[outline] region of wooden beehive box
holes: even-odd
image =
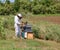
[[[33,32],[27,32],[27,39],[33,39],[34,37]]]

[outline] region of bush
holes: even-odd
[[[32,0],[34,1],[27,0],[23,1],[25,0],[15,0],[15,2],[13,3],[8,2],[10,1],[6,1],[6,3],[0,3],[0,15],[4,15],[15,14],[15,13],[23,11],[24,13],[28,12],[26,13],[30,12],[31,14],[33,12],[35,14],[47,14],[45,13],[50,14],[60,13],[60,1],[54,0],[40,0],[42,1],[38,0]]]
[[[34,14],[39,14],[40,12],[40,5],[38,5],[34,6],[34,8],[32,10]]]
[[[34,35],[34,37],[39,38],[39,28],[33,27],[33,30],[32,28]]]
[[[56,25],[51,23],[46,22],[48,23],[44,22],[40,22],[40,25],[37,24],[36,26],[32,25],[35,26],[33,28],[34,36],[37,38],[47,40],[51,40],[55,41],[60,42],[60,25]]]
[[[4,28],[8,28],[8,21],[6,20],[3,21],[3,26]]]
[[[0,39],[6,39],[6,35],[4,30],[3,21],[1,19],[0,24]]]

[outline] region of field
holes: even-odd
[[[31,19],[29,20],[35,22],[40,21],[44,21],[49,22],[56,24],[60,24],[60,15],[59,14],[57,15],[52,14],[54,15],[49,14],[51,15],[41,15],[33,16],[27,19]],[[37,20],[38,21],[36,21],[36,20]]]
[[[24,0],[26,1],[22,0],[15,0],[12,2],[9,1],[11,0],[0,0],[0,50],[60,50],[60,0]],[[31,25],[34,37],[34,39],[24,39],[16,38],[15,35],[14,20],[14,16],[18,14],[19,13],[21,13],[23,17],[22,21],[25,22],[27,21],[29,25],[30,24]]]
[[[32,28],[36,29],[34,28],[39,29],[39,32],[36,34],[39,34],[39,36],[43,34],[44,35],[43,38],[44,40],[38,39],[36,38],[32,40],[24,39],[20,40],[22,39],[15,39],[13,38],[15,34],[14,29],[14,15],[11,15],[7,16],[0,16],[1,21],[7,22],[7,25],[5,22],[5,27],[8,27],[3,29],[6,31],[4,32],[6,35],[6,40],[2,40],[1,38],[0,43],[0,50],[60,50],[60,43],[57,42],[60,42],[60,19],[59,21],[60,17],[60,16],[51,16],[53,15],[49,16],[51,15],[47,16],[39,16],[41,17],[37,16],[38,17],[34,16],[30,17],[31,16],[27,17],[25,17],[24,16],[23,21],[28,21],[28,23],[32,25]],[[47,38],[49,39],[49,40],[44,39]],[[49,36],[50,33],[51,36]],[[40,38],[41,38],[41,37],[40,36]],[[51,37],[52,38],[50,38],[50,37]],[[51,42],[51,40],[52,40],[52,41]]]
[[[0,40],[0,50],[60,50],[60,43],[57,43],[53,41],[49,41],[36,39],[32,40],[28,40],[24,39],[26,40],[22,40],[18,39],[20,40]]]
[[[30,20],[36,20],[37,18],[38,21],[42,21],[40,20],[51,22],[55,24],[60,24],[60,17],[58,16],[53,17],[55,16],[49,16],[51,17],[40,17],[32,19]]]

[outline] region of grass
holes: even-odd
[[[40,39],[36,40],[37,39],[31,40],[26,40],[22,39],[24,40],[0,40],[0,50],[45,50],[43,49],[50,50],[54,50],[58,49],[56,50],[60,50],[60,44],[53,41],[54,42],[51,41],[39,40]],[[54,48],[56,47],[56,49]]]
[[[23,40],[25,39],[21,40],[16,40],[10,39],[12,40],[0,40],[0,50],[45,50],[43,49],[48,50],[57,50],[55,49],[60,50],[60,43],[57,43],[53,41],[49,41],[41,40],[37,39],[39,40],[36,39],[32,40]]]
[[[13,39],[13,37],[15,35],[15,32],[14,32],[14,22],[13,21],[14,21],[14,15],[10,15],[10,16],[0,16],[0,19],[3,18],[4,20],[7,20],[7,23],[8,23],[8,28],[5,28],[5,33],[6,33],[6,40],[0,40],[0,50],[60,50],[60,43],[58,43],[54,41],[50,41],[48,40],[46,41],[46,40],[34,39],[34,40],[22,39],[22,40],[18,39],[17,40]],[[30,24],[32,24],[32,27],[34,27],[34,28],[39,28],[41,32],[39,34],[45,33],[45,35],[48,28],[48,33],[51,33],[50,31],[52,31],[52,34],[54,32],[54,36],[56,32],[58,35],[60,36],[60,35],[59,35],[60,34],[60,25],[51,23],[45,21],[40,21],[40,20],[38,20],[39,17],[36,17],[37,15],[34,17],[35,16],[31,17],[29,16],[29,17],[25,17],[23,18],[23,21],[28,21]],[[38,15],[38,16],[45,16],[45,15]],[[57,35],[53,37],[59,37]],[[54,14],[53,16],[55,16]],[[49,16],[49,15],[46,15]],[[57,15],[56,16],[57,16]],[[59,16],[59,15],[58,15]],[[59,34],[58,34],[59,33]]]
[[[49,15],[44,15],[46,16],[42,15],[40,16],[40,15],[36,17],[36,16],[29,17],[27,16],[28,17],[24,18],[23,17],[24,21],[28,21],[28,23],[32,24],[32,27],[38,30],[39,27],[40,32],[38,31],[40,33],[36,33],[40,36],[43,34],[44,35],[43,39],[48,39],[56,41],[60,41],[59,38],[60,40],[60,30],[59,32],[60,28],[60,25],[59,24],[55,24],[52,22],[51,22],[40,20],[40,17],[42,16],[46,17],[47,16],[47,17],[54,16],[60,16],[60,15],[55,14],[57,15],[53,14],[54,15],[49,14]]]
[[[35,17],[47,17],[51,16],[55,17],[55,16],[59,17],[60,15],[60,14],[39,14],[35,15],[35,14],[28,13],[24,16],[27,16],[32,17],[30,16]],[[24,14],[23,13],[23,15],[24,15]]]

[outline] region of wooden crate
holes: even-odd
[[[34,38],[33,33],[34,32],[27,32],[27,39],[33,39]]]

